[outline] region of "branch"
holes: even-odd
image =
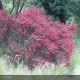
[[[16,16],[17,14],[19,9],[20,1],[21,0],[18,0],[17,10],[16,11]]]
[[[11,14],[13,10],[15,5],[14,4],[14,0],[13,1],[13,7],[10,13]]]
[[[19,11],[20,13],[22,11],[24,4],[26,0],[24,0]]]

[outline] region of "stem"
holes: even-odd
[[[7,38],[5,36],[5,40],[8,47],[11,52],[12,54],[13,52],[9,45],[7,41]]]
[[[14,4],[14,0],[13,1],[13,7],[11,11],[10,10],[10,14],[11,14],[13,10],[15,5]]]

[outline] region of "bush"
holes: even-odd
[[[42,8],[38,10],[35,6],[32,6],[29,10],[19,13],[18,14],[13,16],[13,17],[9,14],[4,13],[6,12],[0,11],[0,20],[1,24],[5,25],[5,21],[7,22],[5,27],[1,25],[0,26],[0,31],[2,28],[3,29],[1,33],[1,30],[0,32],[1,38],[1,40],[6,38],[6,41],[7,45],[10,49],[12,53],[14,59],[17,60],[22,60],[23,58],[24,63],[28,65],[30,68],[34,67],[40,63],[45,63],[45,61],[57,63],[65,63],[69,65],[70,64],[70,60],[74,46],[73,37],[76,30],[76,25],[72,23],[71,24],[65,23],[65,24],[58,22],[60,21],[53,22],[50,17],[46,17],[44,14],[44,9]],[[6,18],[5,16],[6,14]],[[2,43],[3,45],[3,42]]]

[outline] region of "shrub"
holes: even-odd
[[[8,16],[6,13],[6,19],[4,19],[4,16],[2,13],[2,10],[0,13],[0,16],[3,16],[3,17],[0,18],[1,23],[3,24],[5,23],[1,21],[5,21],[6,20],[7,22],[6,27],[6,31],[4,31],[6,35],[6,41],[8,45],[8,46],[12,52],[12,54],[15,58],[15,60],[19,60],[23,59],[26,64],[30,67],[34,67],[40,63],[45,63],[45,61],[57,63],[63,63],[70,64],[70,60],[74,46],[73,37],[76,30],[76,25],[72,23],[71,24],[65,23],[65,24],[58,22],[60,21],[53,22],[50,17],[46,17],[44,14],[44,9],[42,8],[38,10],[35,6],[33,6],[28,10],[17,14],[12,17],[9,13]],[[3,33],[0,32],[0,34],[4,39]],[[3,28],[5,27],[3,26],[2,26]]]

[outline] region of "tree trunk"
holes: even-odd
[[[0,10],[4,9],[3,8],[2,1],[0,0]]]
[[[66,18],[64,12],[64,10],[61,10],[60,14],[58,16],[59,20],[63,23],[67,22],[66,21]]]

